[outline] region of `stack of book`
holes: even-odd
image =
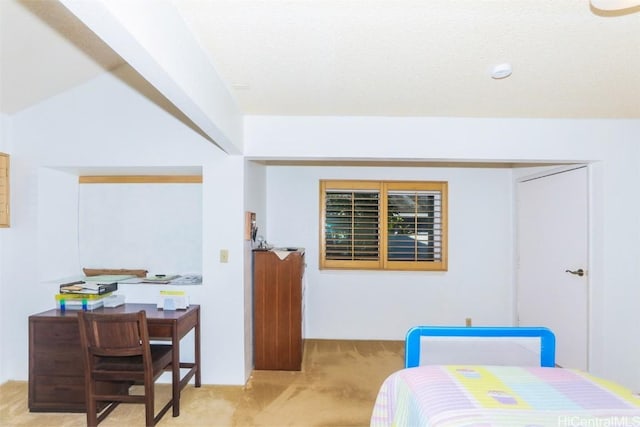
[[[104,303],[104,299],[109,296],[119,288],[117,282],[109,283],[102,283],[91,281],[76,281],[70,283],[60,284],[59,292],[55,297],[58,309],[62,310],[69,309],[74,309],[91,310],[97,308],[102,307]]]

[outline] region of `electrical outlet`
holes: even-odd
[[[223,263],[228,263],[229,257],[229,253],[227,249],[221,249],[220,252],[220,262]]]

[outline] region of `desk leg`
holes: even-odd
[[[178,337],[178,325],[176,324],[172,329],[172,350],[172,385],[173,417],[179,416],[180,412],[180,340]]]
[[[196,370],[195,373],[195,387],[201,387],[201,347],[200,324],[200,312],[198,309],[197,316],[194,333],[195,349],[195,353],[194,358]]]

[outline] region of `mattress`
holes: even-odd
[[[371,418],[371,427],[394,426],[483,426],[526,427],[543,426],[565,427],[576,426],[611,426],[640,427],[640,397],[620,385],[577,370],[547,367],[502,366],[482,365],[429,365],[403,369],[389,376],[380,387]]]

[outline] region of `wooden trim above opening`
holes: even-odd
[[[137,183],[141,184],[156,183],[202,183],[202,175],[97,175],[95,176],[79,176],[79,184],[126,184]]]

